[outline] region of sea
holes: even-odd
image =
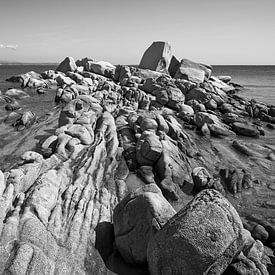
[[[213,66],[213,72],[212,74],[216,76],[221,75],[227,75],[232,77],[232,82],[242,85],[244,87],[239,94],[247,98],[253,98],[261,102],[269,104],[275,104],[275,66],[250,66],[246,65],[242,66],[238,65],[220,65],[216,66]],[[12,87],[20,87],[15,83],[11,83],[4,80],[14,75],[25,73],[29,71],[34,71],[40,73],[47,70],[54,69],[57,67],[57,64],[14,64],[10,65],[4,64],[0,65],[0,90],[3,94],[8,89]],[[50,96],[39,95],[41,106],[43,109],[43,104],[48,107],[51,105],[48,101]],[[30,95],[36,99],[37,99],[38,95],[34,92]]]

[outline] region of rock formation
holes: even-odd
[[[170,44],[166,42],[158,41],[157,42],[153,42],[151,46],[146,50],[140,62],[139,67],[145,69],[149,69],[155,71],[164,72],[168,72],[168,70],[172,56],[172,53]]]
[[[267,274],[274,271],[275,224],[274,199],[274,175],[275,147],[265,138],[272,136],[275,107],[241,97],[228,77],[216,77],[211,75],[212,67],[184,59],[180,62],[172,55],[170,45],[164,42],[155,42],[146,50],[139,67],[116,65],[86,57],[77,61],[68,56],[55,70],[45,71],[41,75],[33,72],[12,77],[8,80],[20,83],[23,91],[7,91],[0,99],[6,109],[12,111],[3,119],[2,126],[13,134],[0,140],[3,147],[0,176],[0,274],[125,274]],[[42,98],[50,93],[57,106],[49,112],[41,116],[23,108],[14,111],[31,98],[28,89],[36,90]]]

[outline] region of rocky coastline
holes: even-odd
[[[41,74],[33,72],[10,77],[7,81],[20,84],[22,88],[12,88],[0,94],[0,107],[7,109],[7,115],[0,123],[13,131],[14,139],[4,141],[0,169],[0,274],[232,274],[275,274],[275,145],[267,142],[269,136],[275,136],[275,106],[243,98],[238,91],[243,87],[232,82],[231,76],[212,76],[212,66],[174,57],[169,42],[156,41],[146,50],[138,66],[114,65],[105,61],[98,61],[87,57],[76,61],[71,57],[66,57],[55,70],[46,71]],[[31,110],[21,111],[20,101],[29,99],[28,88],[43,96],[51,95],[57,105],[44,115],[37,115]]]

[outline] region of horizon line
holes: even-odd
[[[38,65],[42,64],[49,65],[54,65],[59,64],[63,61],[58,62],[54,61],[46,62],[25,62],[7,61],[0,61],[0,65]],[[209,64],[212,66],[275,66],[275,64]],[[115,64],[117,65],[134,66],[138,66],[138,64]]]

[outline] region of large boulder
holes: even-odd
[[[93,73],[108,77],[110,77],[115,74],[115,69],[116,67],[110,63],[106,61],[87,61],[87,62],[85,66],[85,70],[86,70]]]
[[[151,46],[145,51],[140,62],[139,67],[143,69],[149,69],[154,71],[163,72],[168,72],[168,70],[172,56],[172,53],[170,44],[166,42],[160,41],[156,41],[158,42],[153,42]]]
[[[9,97],[11,97],[17,99],[26,98],[30,96],[25,92],[24,91],[12,88],[13,89],[8,89],[10,90],[6,91],[5,95]]]
[[[217,116],[216,115],[204,112],[197,112],[195,115],[194,121],[197,126],[197,127],[201,128],[205,123],[208,124],[221,124],[221,122]]]
[[[227,84],[221,80],[216,77],[212,76],[211,77],[209,81],[214,87],[220,89],[225,92],[233,91],[235,88],[232,86]]]
[[[141,187],[128,195],[118,204],[114,210],[114,224],[115,242],[118,249],[125,261],[135,264],[142,264],[146,263],[147,255],[147,246],[150,239],[157,231],[161,229],[164,225],[176,212],[173,208],[163,196],[160,189],[154,184],[151,184]]]
[[[193,100],[197,100],[198,102],[205,103],[209,101],[210,97],[210,96],[204,89],[200,88],[195,88],[187,92],[186,97],[186,101]]]
[[[242,249],[244,245],[243,228],[242,222],[237,212],[231,204],[218,191],[211,189],[207,189],[200,192],[194,199],[167,222],[165,226],[152,237],[148,245],[147,256],[150,274],[215,274],[221,274],[225,270],[232,260]]]
[[[182,59],[179,67],[175,75],[174,74],[174,78],[179,79],[183,79],[197,83],[201,83],[204,82],[205,76],[206,74],[204,69],[203,71],[202,65],[199,64],[194,62],[187,59]]]
[[[59,65],[56,69],[56,71],[62,72],[64,73],[69,72],[67,71],[74,72],[77,68],[77,67],[73,58],[71,57],[66,57]]]
[[[147,166],[147,165],[151,166],[155,164],[158,160],[161,155],[162,151],[163,150],[161,141],[160,141],[158,136],[152,132],[148,131],[144,131],[140,138],[139,139],[136,146],[136,153],[137,159],[140,165],[143,166]]]
[[[185,100],[185,96],[184,96],[179,88],[169,87],[165,88],[161,88],[153,92],[156,97],[156,101],[162,105],[164,105],[170,108],[175,110],[179,110],[181,104],[183,104]]]

